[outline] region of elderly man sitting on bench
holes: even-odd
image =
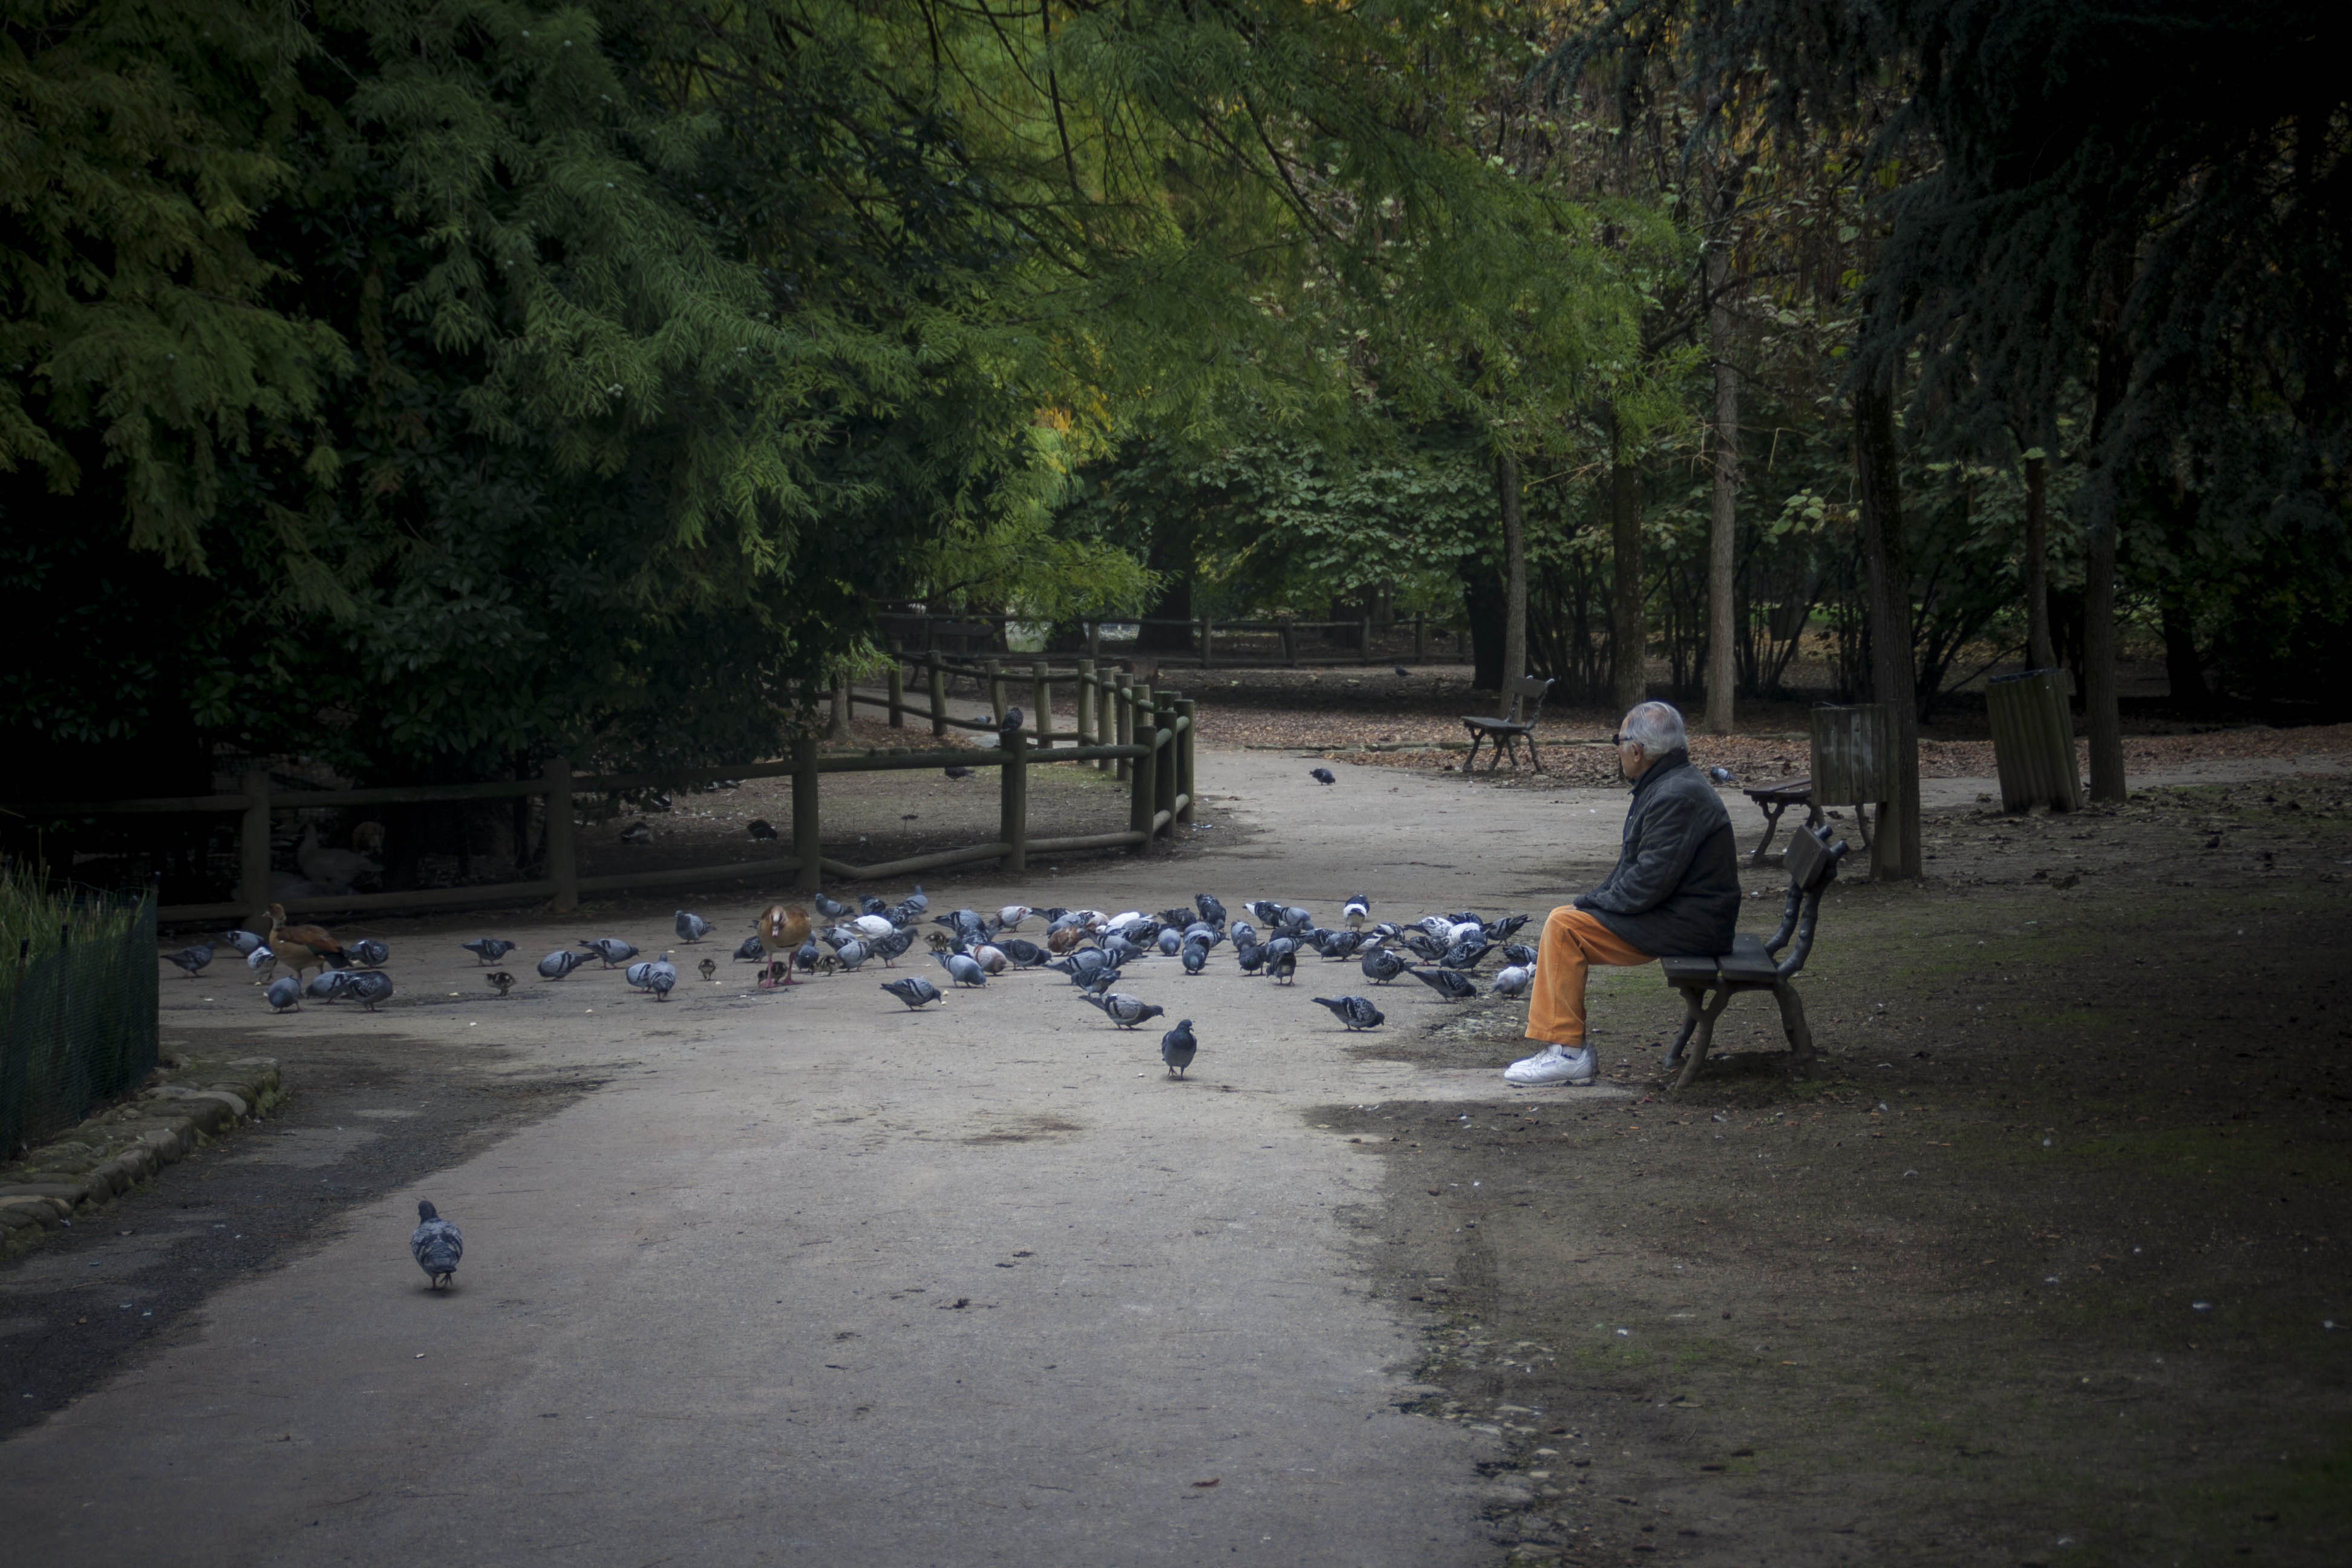
[[[1727,813],[1706,777],[1689,763],[1683,715],[1668,703],[1643,702],[1626,714],[1616,740],[1622,773],[1634,783],[1619,862],[1601,885],[1549,914],[1541,935],[1526,1035],[1543,1048],[1505,1069],[1506,1082],[1525,1088],[1593,1082],[1597,1073],[1597,1055],[1586,1039],[1586,983],[1591,964],[1641,965],[1668,954],[1718,954],[1731,951],[1741,898],[1733,831]]]

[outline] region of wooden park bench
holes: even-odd
[[[1506,717],[1460,717],[1471,737],[1471,748],[1464,764],[1464,773],[1469,773],[1482,742],[1491,746],[1490,772],[1495,771],[1507,750],[1516,769],[1517,742],[1525,740],[1535,771],[1544,772],[1532,732],[1543,702],[1556,682],[1552,679],[1525,677],[1505,682],[1508,700]]]
[[[1801,805],[1807,808],[1807,826],[1818,826],[1824,821],[1820,805],[1813,800],[1813,781],[1808,777],[1742,789],[1742,793],[1753,801],[1766,816],[1767,829],[1750,857],[1750,864],[1761,864],[1776,834],[1781,816],[1790,807]],[[1864,847],[1870,848],[1870,829],[1865,807],[1858,803],[1854,808]]]
[[[1769,989],[1778,1002],[1793,1063],[1801,1068],[1813,1059],[1814,1050],[1801,1000],[1791,982],[1807,962],[1813,940],[1820,900],[1849,847],[1843,841],[1832,841],[1828,828],[1800,826],[1793,835],[1785,858],[1790,881],[1780,928],[1768,942],[1752,934],[1738,934],[1731,952],[1712,956],[1667,956],[1661,961],[1665,982],[1683,994],[1687,1011],[1681,1029],[1664,1058],[1666,1068],[1681,1067],[1673,1087],[1680,1089],[1692,1083],[1706,1054],[1717,1019],[1735,992]],[[1787,946],[1788,957],[1775,957]]]

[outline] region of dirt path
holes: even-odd
[[[2352,806],[2338,779],[2159,793],[2117,814],[2011,822],[1957,808],[1930,819],[1936,880],[1901,892],[1840,884],[1805,987],[1831,1069],[1784,1079],[1751,1001],[1726,1018],[1726,1058],[1683,1100],[1660,1099],[1652,1068],[1674,1009],[1649,970],[1606,975],[1597,1014],[1611,1078],[1594,1089],[1514,1096],[1494,1070],[1518,1049],[1512,1013],[1391,986],[1380,1034],[1344,1036],[1310,997],[1367,987],[1350,967],[1308,965],[1297,986],[1139,963],[1129,989],[1194,1018],[1204,1046],[1190,1083],[1166,1079],[1147,1033],[1114,1032],[1053,975],[1019,975],[907,1016],[864,974],[758,995],[731,967],[656,1005],[594,970],[493,999],[456,941],[493,929],[538,952],[608,931],[660,951],[672,902],[600,904],[579,918],[389,922],[401,995],[374,1018],[339,1009],[272,1019],[233,987],[165,986],[167,1027],[271,1051],[325,1039],[390,1066],[377,1135],[346,1149],[312,1129],[303,1172],[344,1195],[307,1208],[265,1180],[197,1194],[169,1172],[151,1200],[277,1224],[284,1245],[194,1289],[137,1274],[142,1235],[78,1242],[155,1326],[84,1357],[113,1372],[5,1445],[0,1502],[28,1560],[647,1562],[1486,1563],[1503,1558],[1727,1563],[2341,1561],[2347,1458],[2345,1267],[2341,967]],[[1381,911],[1539,910],[1594,878],[1614,852],[1621,792],[1488,790],[1444,774],[1345,769],[1328,789],[1281,753],[1202,752],[1203,830],[1179,854],[931,885],[936,906],[1024,901],[1158,909],[1202,890],[1331,906],[1360,891]],[[458,1291],[429,1296],[403,1247],[418,1195],[467,1226]],[[448,1087],[551,1086],[551,1115],[442,1121]],[[0,1318],[51,1324],[61,1270],[41,1258],[0,1275]],[[700,903],[731,944],[755,899]]]

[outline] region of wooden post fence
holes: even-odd
[[[1003,756],[1001,777],[1000,826],[999,840],[1005,847],[998,864],[999,871],[1011,876],[1025,873],[1027,840],[1026,818],[1028,741],[1024,731],[1001,732]]]
[[[905,707],[904,668],[897,650],[894,647],[887,670],[887,723],[891,729],[903,729]]]
[[[1031,682],[1034,725],[1038,734],[1040,746],[1051,748],[1053,736],[1052,688],[1045,660],[1033,661]]]
[[[1194,819],[1195,788],[1193,743],[1195,731],[1196,700],[1181,697],[1174,704],[1179,721],[1176,743],[1178,806],[1176,821],[1189,826]]]

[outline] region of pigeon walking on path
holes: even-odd
[[[1413,968],[1408,972],[1435,991],[1444,1001],[1452,1002],[1462,1000],[1475,994],[1475,984],[1469,977],[1455,970],[1438,968]]]
[[[291,1010],[299,1010],[301,994],[301,985],[294,976],[280,976],[268,986],[266,996],[274,1012],[281,1013]]]
[[[457,1225],[439,1216],[433,1203],[420,1200],[417,1210],[420,1222],[411,1236],[411,1254],[430,1280],[430,1289],[438,1289],[454,1283],[454,1273],[463,1255],[463,1237]]]
[[[589,961],[585,955],[567,950],[560,950],[545,955],[537,964],[538,972],[543,979],[553,981],[562,980]]]
[[[365,1011],[373,1013],[377,1003],[387,1000],[393,995],[394,987],[392,977],[376,969],[349,973],[345,986],[347,993],[362,1002]]]
[[[263,945],[263,939],[258,933],[239,928],[220,932],[214,946],[226,946],[232,949],[241,957],[248,956],[257,948]]]
[[[1532,976],[1532,970],[1527,966],[1512,965],[1500,970],[1492,980],[1491,990],[1493,994],[1515,998],[1526,993]]]
[[[714,928],[697,913],[678,910],[674,915],[675,929],[680,941],[687,943],[698,942]]]
[[[733,962],[761,962],[766,957],[766,951],[761,938],[756,934],[745,939],[739,946],[733,955]]]
[[[665,952],[663,956],[649,966],[646,980],[646,988],[653,993],[656,1001],[666,1003],[677,980],[677,974],[668,953]]]
[[[1319,766],[1310,770],[1310,776],[1321,784],[1331,785],[1336,784],[1336,775],[1328,768]]]
[[[596,939],[579,939],[581,945],[588,949],[603,961],[603,966],[607,969],[622,965],[639,953],[640,949],[622,939],[608,937]]]
[[[346,944],[346,952],[355,964],[373,969],[380,969],[389,961],[389,945],[377,938],[359,938]]]
[[[1384,1015],[1370,999],[1356,995],[1345,995],[1336,998],[1315,997],[1313,1001],[1328,1009],[1351,1032],[1375,1027],[1385,1022]]]
[[[215,949],[211,945],[196,944],[175,952],[163,954],[164,960],[184,970],[190,980],[196,979],[200,971],[209,964],[215,954]]]
[[[513,942],[500,939],[485,937],[472,940],[460,944],[464,949],[476,953],[478,966],[498,963],[517,945]]]
[[[1107,1017],[1121,1028],[1131,1029],[1155,1016],[1164,1016],[1164,1008],[1157,1005],[1146,1004],[1139,998],[1121,993],[1109,993],[1100,995],[1087,994],[1083,999],[1101,1009]]]
[[[910,1011],[919,1010],[927,1004],[941,1001],[941,994],[935,985],[921,977],[910,975],[882,984],[880,988],[900,1000]]]
[[[984,987],[987,983],[987,975],[980,963],[969,955],[957,952],[949,952],[937,955],[956,985]]]
[[[1181,1019],[1174,1028],[1162,1035],[1160,1044],[1160,1053],[1171,1072],[1181,1079],[1195,1058],[1199,1048],[1199,1042],[1192,1029],[1192,1019]]]

